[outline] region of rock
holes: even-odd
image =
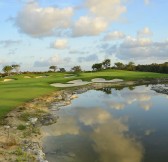
[[[75,94],[73,94],[70,98],[70,99],[74,99],[79,97]]]
[[[36,124],[36,123],[38,119],[39,118],[30,118],[29,120],[31,124],[34,124],[32,125]]]
[[[56,123],[58,119],[58,116],[54,116],[54,115],[49,114],[44,116],[43,116],[41,120],[40,118],[40,123],[43,125],[50,125]]]
[[[168,88],[166,84],[164,85],[155,85],[151,87],[151,89],[158,93],[167,94],[168,94]]]
[[[10,129],[10,126],[9,125],[5,125],[4,128],[6,129]]]
[[[62,100],[63,98],[60,94],[57,98],[58,100]]]

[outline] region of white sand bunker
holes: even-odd
[[[91,83],[93,82],[88,82],[80,80],[75,80],[67,82],[67,84],[57,83],[51,84],[51,86],[58,87],[72,87],[86,85]]]
[[[38,77],[34,77],[37,78],[46,78],[48,76],[36,76]]]
[[[121,82],[125,80],[119,79],[106,80],[102,78],[94,78],[96,79],[92,79],[92,82],[97,83],[108,83]]]
[[[95,78],[94,80],[93,78],[91,82],[89,82],[80,80],[76,80],[70,81],[65,84],[61,83],[57,83],[51,84],[51,86],[58,87],[72,87],[86,85],[92,83],[110,83],[121,82],[125,80],[120,79],[106,80],[102,78]]]
[[[16,80],[14,79],[5,79],[2,81],[6,82]]]
[[[24,76],[25,80],[27,78],[32,78],[29,76]]]

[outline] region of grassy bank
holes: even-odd
[[[68,81],[76,79],[81,79],[89,81],[94,78],[99,78],[97,77],[108,79],[112,79],[117,78],[127,80],[149,79],[158,78],[168,78],[168,74],[151,73],[147,72],[136,72],[117,70],[103,70],[105,71],[97,72],[86,72],[80,73],[76,76],[71,78],[64,78],[65,75],[69,75],[66,73],[45,73],[44,75],[40,74],[36,75],[35,74],[27,75],[29,74],[11,76],[6,78],[1,78],[0,81],[0,117],[2,120],[2,117],[8,113],[8,112],[24,102],[32,100],[34,98],[44,95],[48,94],[58,89],[49,85],[52,83],[57,83],[55,82],[65,83]],[[13,79],[15,80],[4,82],[3,81],[3,80],[8,78]],[[26,78],[29,77],[31,78]]]

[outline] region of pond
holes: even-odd
[[[168,95],[155,92],[156,91],[151,90],[152,85],[144,86],[128,87],[122,89],[106,88],[99,90],[90,90],[82,94],[80,94],[78,98],[73,100],[71,105],[62,107],[57,113],[59,118],[57,123],[43,128],[45,135],[43,142],[43,144],[48,162],[129,162],[163,162],[168,161]]]

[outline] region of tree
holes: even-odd
[[[53,70],[55,72],[57,70],[57,66],[50,66],[49,69]]]
[[[115,64],[116,68],[120,70],[124,69],[125,65],[124,64],[120,62],[116,62]]]
[[[104,68],[105,69],[110,68],[111,62],[111,60],[109,59],[105,59],[102,63],[102,64]]]
[[[65,68],[60,68],[59,71],[62,72],[66,72]]]
[[[134,62],[130,62],[126,65],[126,69],[130,71],[134,71],[135,69],[135,63]]]
[[[20,65],[16,64],[12,65],[12,68],[15,69],[16,73],[19,73]]]
[[[97,64],[93,64],[92,67],[93,71],[97,71],[102,70],[102,63],[95,63]]]
[[[75,67],[71,68],[71,72],[72,71],[76,73],[83,71],[82,70],[80,66],[73,66]]]
[[[4,66],[2,70],[9,75],[11,74],[9,73],[13,70],[12,66]]]

